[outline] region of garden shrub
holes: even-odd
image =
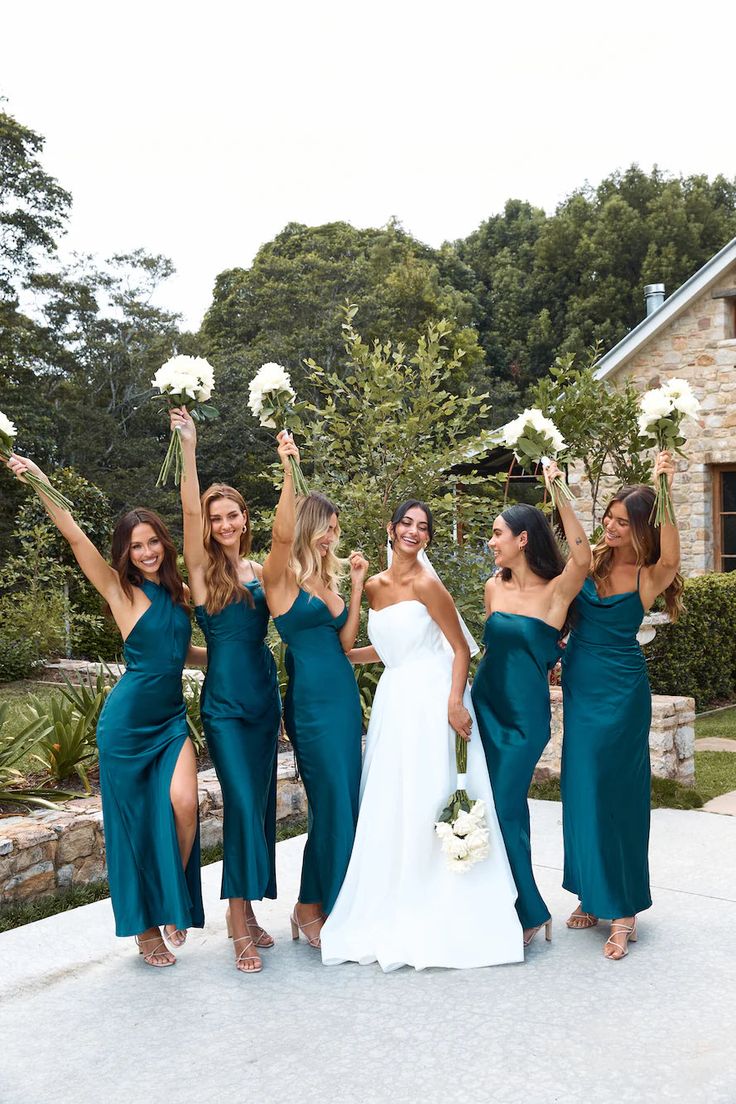
[[[63,635],[62,605],[60,596],[39,591],[28,591],[0,595],[0,682],[19,680],[31,674],[45,656],[56,655],[61,651]]]
[[[686,580],[684,598],[685,609],[678,623],[659,628],[653,641],[643,648],[648,664],[652,692],[656,694],[692,696],[695,700],[696,709],[702,711],[719,701],[736,699],[736,573],[715,573]]]

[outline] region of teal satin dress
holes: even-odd
[[[165,588],[144,580],[141,587],[151,604],[134,625],[124,644],[125,672],[108,696],[96,727],[108,876],[118,936],[136,935],[155,925],[173,924],[179,929],[204,926],[200,878],[199,828],[185,871],[182,867],[170,797],[171,778],[188,733],[182,687],[182,672],[190,641],[191,625],[186,609],[174,603]]]
[[[564,733],[561,780],[564,842],[564,888],[579,896],[584,911],[610,920],[634,915],[651,906],[648,863],[651,781],[648,737],[651,719],[651,696],[645,660],[636,638],[644,612],[638,591],[600,598],[592,579],[587,579],[573,609],[573,627],[563,658],[563,689]]]
[[[537,887],[532,870],[528,792],[535,767],[550,737],[549,671],[558,660],[560,631],[538,618],[497,611],[486,620],[483,640],[486,650],[470,689],[487,762],[498,819],[518,893],[516,908],[521,926],[526,929],[541,925],[550,918],[550,913]]]
[[[287,646],[286,663],[289,680],[285,701],[286,731],[294,747],[309,806],[309,830],[304,853],[299,901],[303,903],[321,903],[326,914],[331,911],[343,882],[351,854],[358,814],[361,760],[362,714],[358,690],[352,667],[343,650],[338,635],[348,616],[346,608],[335,618],[321,599],[300,589],[290,610],[272,620]]]
[[[246,598],[228,604],[217,614],[209,615],[204,606],[197,606],[194,613],[207,641],[208,665],[201,700],[201,714],[209,753],[221,785],[223,800],[223,870],[220,897],[253,900],[276,897],[275,850],[277,744],[281,710],[275,661],[265,641],[269,615],[262,587],[257,580],[245,584],[253,604]]]

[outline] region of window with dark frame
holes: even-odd
[[[715,570],[719,572],[736,571],[736,464],[714,467],[714,531],[715,535],[714,564]]]

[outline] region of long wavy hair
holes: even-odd
[[[203,545],[207,556],[207,564],[205,568],[205,582],[207,595],[205,607],[208,614],[215,615],[231,602],[244,600],[253,606],[253,598],[247,589],[240,583],[236,567],[226,554],[222,546],[213,535],[210,516],[210,504],[222,499],[228,499],[235,503],[244,515],[245,523],[239,544],[239,559],[247,557],[251,548],[251,527],[249,513],[244,499],[236,489],[224,483],[214,483],[201,494],[202,532]]]
[[[338,593],[341,578],[345,572],[346,562],[335,555],[337,541],[323,557],[317,548],[318,541],[326,534],[332,514],[339,516],[339,510],[328,498],[320,493],[313,491],[297,501],[295,531],[289,566],[294,574],[297,586],[308,590],[310,581],[317,576],[328,589]],[[339,539],[340,529],[338,520],[337,533]]]
[[[655,499],[655,491],[651,486],[641,484],[622,487],[612,498],[606,507],[603,517],[609,516],[611,507],[614,503],[621,503],[625,507],[628,517],[632,543],[638,568],[655,564],[660,558],[660,530],[649,522]],[[593,565],[591,575],[597,587],[608,578],[613,564],[613,551],[602,536],[593,549]],[[672,622],[677,620],[682,610],[684,583],[682,575],[678,572],[673,581],[664,592],[666,610]]]
[[[189,603],[185,594],[183,579],[177,567],[177,550],[166,526],[158,514],[147,508],[137,507],[125,513],[118,521],[113,532],[111,554],[111,564],[119,577],[123,591],[129,599],[133,599],[133,587],[142,585],[144,576],[130,560],[130,547],[132,533],[136,526],[142,524],[150,525],[163,545],[164,555],[159,572],[159,582],[175,603],[188,609]]]
[[[546,517],[538,508],[525,504],[514,504],[503,511],[500,515],[515,536],[527,531],[527,542],[523,549],[527,565],[534,574],[546,580],[550,580],[560,575],[564,569],[565,562],[550,525]],[[506,582],[512,579],[512,570],[504,566],[501,570],[501,579]]]

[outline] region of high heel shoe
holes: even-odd
[[[250,947],[255,947],[255,943],[249,935],[246,936],[233,938],[233,942],[236,953],[235,965],[239,972],[248,974],[261,972],[262,968],[262,963],[259,955],[247,955],[246,953]],[[259,963],[251,969],[246,968],[244,964],[251,961]],[[245,945],[241,951],[237,953],[237,944],[245,942]]]
[[[321,942],[319,934],[316,936],[310,936],[305,929],[314,924],[325,919],[321,916],[316,918],[303,924],[298,918],[297,909],[298,905],[295,906],[290,918],[292,938],[295,941],[299,940],[300,933],[303,934],[308,944],[317,949],[321,948]]]
[[[611,921],[611,933],[604,946],[604,956],[611,960],[620,960],[628,954],[628,942],[637,942],[638,938],[636,916],[633,918],[633,925],[629,925],[621,922]],[[623,947],[614,941],[613,937],[617,935],[624,935],[624,941]],[[606,949],[609,945],[619,953],[607,953]]]
[[[249,933],[252,937],[255,930],[259,933],[254,939],[255,946],[260,949],[270,949],[274,947],[275,943],[273,937],[260,926],[254,916],[245,919],[245,923]],[[233,938],[232,925],[230,908],[228,906],[225,916],[227,932],[228,938]]]
[[[160,936],[147,939],[143,939],[135,935],[135,941],[139,949],[139,954],[143,956],[144,962],[148,965],[155,968],[163,968],[176,965],[176,959],[167,948],[165,942]],[[168,955],[170,960],[162,962],[153,961],[153,959],[163,955]],[[143,950],[145,944],[154,944],[153,948],[147,952]]]
[[[188,934],[186,929],[179,929],[172,925],[164,925],[163,932],[163,936],[171,945],[177,949],[184,945]],[[173,931],[167,931],[167,927],[173,927]]]
[[[545,938],[546,942],[550,942],[551,938],[552,920],[550,919],[543,924],[535,927],[530,931],[528,935],[523,941],[523,945],[526,949],[529,946],[536,935],[543,927],[545,931]]]
[[[572,930],[584,930],[598,925],[598,918],[592,914],[586,912],[582,910],[582,906],[578,905],[577,909],[572,913],[566,922],[566,926]]]

